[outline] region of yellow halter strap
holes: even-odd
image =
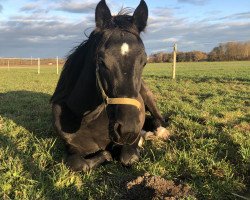
[[[117,105],[115,104],[124,105],[130,105],[134,106],[138,109],[140,110],[141,108],[141,104],[138,100],[130,98],[109,98],[106,94],[103,88],[100,78],[99,71],[99,67],[97,67],[96,70],[96,74],[97,82],[101,92],[102,96],[103,99],[106,105],[112,104],[115,105],[113,104]]]

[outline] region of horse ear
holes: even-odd
[[[133,20],[136,27],[138,28],[139,32],[143,31],[145,28],[147,24],[148,14],[148,8],[146,2],[143,0],[141,0],[140,4],[139,5],[136,9],[133,15]]]
[[[105,1],[106,0],[101,0],[97,5],[95,12],[95,18],[96,26],[97,28],[101,28],[105,27],[106,24],[111,20],[112,16],[110,10],[107,5]]]

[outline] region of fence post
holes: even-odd
[[[173,74],[172,78],[175,79],[176,77],[176,59],[177,49],[177,45],[175,42],[173,49]]]
[[[40,58],[38,58],[38,74],[40,74]]]
[[[8,72],[10,69],[10,64],[8,59]]]
[[[59,66],[58,55],[56,59],[57,71],[57,76],[59,73]]]

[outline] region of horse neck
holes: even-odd
[[[93,60],[93,54],[91,58],[91,56],[86,56],[83,64],[83,68],[76,83],[74,88],[73,89],[66,102],[69,108],[76,114],[80,116],[83,116],[85,112],[90,112],[96,109],[102,102],[101,96],[96,83],[96,72],[95,74],[96,69],[95,65],[92,60]]]

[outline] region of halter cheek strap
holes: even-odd
[[[97,82],[101,92],[102,96],[103,99],[105,104],[108,105],[112,104],[113,105],[130,105],[135,106],[139,111],[141,108],[141,104],[138,100],[130,98],[109,98],[106,94],[103,88],[100,78],[99,71],[99,67],[97,67],[96,70],[96,74]]]

